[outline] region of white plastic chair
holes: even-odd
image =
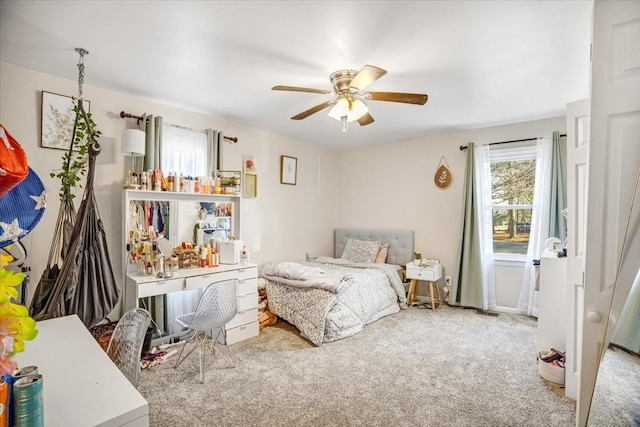
[[[212,283],[207,286],[200,298],[195,312],[181,315],[175,318],[175,322],[189,330],[188,336],[175,365],[176,369],[197,347],[199,350],[200,382],[204,383],[204,361],[205,349],[208,349],[214,357],[216,353],[215,344],[215,338],[209,339],[209,332],[216,330],[224,330],[224,326],[237,314],[237,293],[238,279],[234,279]],[[184,350],[191,342],[194,346],[183,356]],[[218,354],[229,361],[227,357],[218,350]]]
[[[117,323],[110,340],[107,350],[107,354],[129,381],[136,387],[140,370],[140,363],[142,347],[147,330],[151,321],[151,316],[149,312],[141,308],[136,308],[126,312]]]

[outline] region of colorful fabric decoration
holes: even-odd
[[[15,186],[25,179],[28,173],[27,160],[26,154],[22,148],[18,143],[0,123],[0,197],[3,196]]]

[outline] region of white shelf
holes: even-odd
[[[204,202],[227,201],[241,199],[241,195],[219,194],[187,193],[183,192],[154,191],[142,190],[125,190],[126,198],[132,200],[165,201],[185,201]]]

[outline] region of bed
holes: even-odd
[[[261,267],[260,276],[265,282],[269,310],[298,328],[302,336],[318,346],[357,334],[368,324],[385,316],[396,313],[407,307],[405,291],[400,274],[402,267],[413,259],[414,245],[414,231],[408,230],[342,229],[335,229],[333,257],[319,257],[300,262],[283,261],[266,263]],[[380,262],[383,257],[386,248],[386,259]],[[377,262],[371,262],[374,253]]]

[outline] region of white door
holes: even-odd
[[[585,264],[583,333],[576,423],[579,427],[586,425],[598,367],[603,348],[608,344],[604,338],[607,326],[615,281],[637,173],[640,168],[640,1],[606,1],[596,0],[594,4],[593,25],[593,42],[591,102],[590,118],[591,122],[588,168],[587,234]],[[619,313],[612,313],[615,319]]]
[[[567,293],[566,316],[567,322],[565,380],[565,395],[573,400],[577,399],[578,378],[579,374],[578,365],[581,349],[582,324],[583,312],[583,288],[586,220],[588,172],[587,166],[589,135],[589,101],[587,99],[567,104]]]

